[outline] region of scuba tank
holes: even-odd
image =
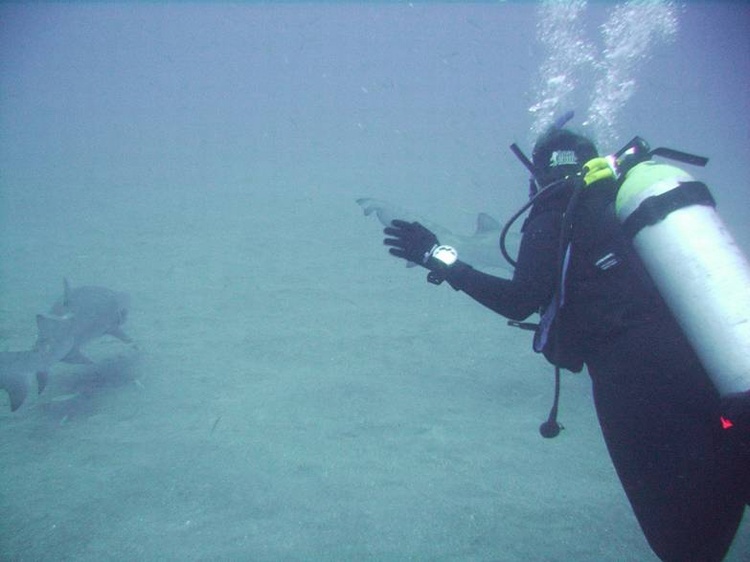
[[[711,380],[724,402],[747,417],[750,400],[750,265],[715,210],[715,203],[707,187],[679,168],[653,161],[652,155],[704,167],[709,159],[666,148],[651,149],[643,139],[636,137],[615,155],[594,158],[583,167],[578,190],[587,188],[600,179],[615,178],[619,183],[616,205],[616,216],[660,293],[699,357]],[[510,148],[531,174],[530,201],[514,214],[503,229],[500,242],[502,253],[512,266],[516,266],[505,247],[505,237],[512,223],[539,199],[561,187],[556,183],[539,190],[535,166],[514,143]],[[556,422],[560,387],[560,370],[556,364],[554,403],[548,419],[539,429],[544,437],[554,437],[562,427]],[[511,321],[510,325],[534,330],[538,325]],[[722,424],[725,429],[732,426],[732,422],[722,416]]]
[[[724,397],[750,391],[750,265],[715,209],[715,203],[707,187],[679,168],[651,160],[653,154],[692,164],[706,165],[707,159],[660,147],[651,151],[645,141],[637,137],[623,149],[608,159],[611,169],[621,182],[616,201],[616,214],[653,281],[699,357],[720,395]]]

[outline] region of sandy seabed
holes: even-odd
[[[520,560],[550,561],[655,560],[642,536],[608,458],[594,414],[587,375],[565,375],[560,419],[567,428],[556,440],[541,439],[536,428],[548,413],[553,390],[552,369],[530,350],[530,334],[507,328],[503,320],[448,288],[427,285],[422,270],[404,268],[381,248],[379,226],[354,204],[355,195],[311,192],[299,195],[254,195],[250,190],[225,194],[221,203],[118,208],[47,230],[10,224],[3,244],[2,349],[24,349],[34,341],[34,314],[45,310],[60,293],[64,274],[75,284],[103,285],[131,293],[132,307],[126,328],[133,346],[106,337],[86,347],[94,365],[56,365],[47,390],[12,414],[0,399],[1,517],[0,550],[5,560]],[[728,560],[743,560],[750,550],[747,522]]]

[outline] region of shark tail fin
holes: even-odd
[[[2,386],[7,392],[9,396],[11,408],[11,411],[16,411],[24,402],[28,393],[28,379],[22,374],[18,373],[5,377],[2,382]]]
[[[372,203],[373,203],[373,200],[369,198],[360,198],[356,200],[356,203],[360,205],[364,212],[365,216],[369,216],[371,214],[376,210]]]
[[[477,226],[476,230],[475,235],[480,235],[488,232],[501,230],[501,227],[498,221],[487,213],[479,213],[477,216]]]

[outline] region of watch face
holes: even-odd
[[[438,246],[433,253],[433,257],[443,263],[447,266],[451,266],[456,262],[458,257],[457,252],[453,247],[449,246]]]

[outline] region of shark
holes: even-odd
[[[23,403],[27,397],[29,386],[29,376],[36,372],[45,372],[50,366],[39,353],[33,350],[27,351],[9,351],[0,353],[0,387],[7,391],[10,401],[11,411],[16,411]],[[41,378],[46,381],[45,374]]]
[[[80,351],[82,346],[105,335],[109,335],[127,343],[133,342],[123,331],[122,326],[126,322],[129,305],[129,296],[125,293],[113,291],[104,287],[90,286],[72,288],[65,278],[62,297],[55,302],[48,314],[37,314],[37,339],[32,349],[25,351],[0,352],[0,387],[8,392],[12,412],[17,410],[26,399],[30,385],[30,376],[35,373],[39,394],[47,387],[49,368],[59,361],[70,363],[89,364],[93,362]]]
[[[499,241],[502,228],[499,222],[489,214],[483,212],[478,214],[476,220],[476,231],[471,235],[463,235],[455,233],[443,226],[431,220],[419,216],[412,212],[380,199],[368,198],[361,198],[356,200],[366,216],[375,215],[384,226],[390,226],[392,220],[397,219],[412,222],[418,222],[433,232],[441,243],[452,246],[457,250],[461,260],[479,269],[488,268],[498,268],[510,272],[510,265],[504,260],[499,247]]]

